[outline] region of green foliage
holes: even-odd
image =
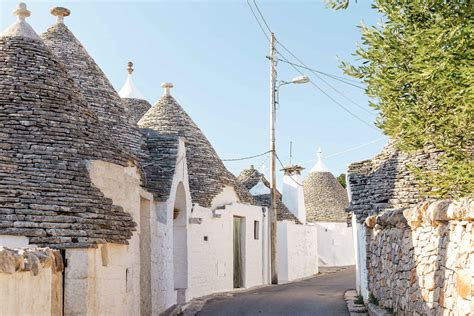
[[[327,7],[335,10],[344,9],[345,9],[348,7],[350,0],[326,0]]]
[[[359,296],[358,294],[354,300],[354,303],[358,305],[364,305],[364,301],[362,295],[359,294]]]
[[[367,86],[366,93],[374,100],[370,105],[380,111],[376,123],[387,135],[396,140],[400,149],[407,152],[429,147],[433,147],[442,152],[437,170],[413,169],[418,179],[429,195],[437,197],[460,197],[474,192],[474,165],[473,161],[474,147],[473,109],[474,101],[474,2],[466,0],[445,1],[441,0],[375,0],[373,6],[383,17],[381,24],[371,27],[361,26],[363,44],[355,51],[362,61],[360,65],[341,64],[346,73],[364,81]]]
[[[337,178],[338,182],[345,188],[346,188],[346,177],[345,173],[341,173]]]
[[[379,303],[378,299],[374,296],[372,292],[370,292],[368,298],[369,303],[371,303],[378,306],[379,304]]]

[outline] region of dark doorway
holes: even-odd
[[[244,286],[243,281],[243,253],[242,249],[243,239],[243,219],[239,217],[234,217],[233,226],[233,263],[234,261],[233,268],[233,280],[234,288],[241,288]]]

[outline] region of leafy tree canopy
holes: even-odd
[[[356,51],[356,55],[362,59],[360,65],[341,64],[347,74],[362,80],[367,84],[366,93],[375,100],[370,105],[380,111],[376,124],[388,135],[397,141],[399,148],[406,152],[432,147],[443,152],[440,157],[438,170],[413,169],[428,195],[439,197],[459,197],[474,193],[474,166],[473,162],[474,146],[473,110],[474,98],[474,1],[464,0],[374,0],[373,6],[382,16],[382,22],[377,26],[361,26],[362,44]],[[333,8],[346,8],[349,1],[332,0]]]

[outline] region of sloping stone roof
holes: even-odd
[[[168,145],[173,147],[169,141],[164,142],[162,137],[159,142],[155,135],[147,141],[146,137],[149,133],[140,131],[136,124],[138,120],[151,106],[147,101],[135,99],[122,99],[114,89],[107,77],[79,41],[64,23],[55,23],[41,36],[46,44],[64,65],[103,126],[111,131],[116,138],[112,141],[129,153],[136,166],[148,166],[145,168],[141,168],[142,184],[147,190],[153,193],[155,198],[160,201],[166,200],[170,194],[165,190],[172,188],[169,184],[172,178],[168,170],[174,169],[176,156],[173,160],[169,154],[165,160],[161,159],[168,154]],[[168,167],[163,165],[165,161],[169,163]],[[161,154],[160,146],[165,146]],[[159,184],[158,179],[164,181]],[[152,167],[156,163],[156,168]],[[156,157],[149,156],[154,154]]]
[[[0,234],[21,235],[29,238],[30,243],[55,247],[88,247],[100,242],[127,243],[136,224],[122,208],[112,204],[112,200],[105,197],[91,182],[86,166],[86,160],[98,159],[123,165],[131,158],[110,137],[62,65],[41,40],[22,36],[2,36],[0,42]]]
[[[171,95],[164,95],[160,99],[141,119],[138,124],[139,127],[152,129],[163,135],[177,136],[185,138],[188,171],[191,195],[193,203],[197,203],[204,207],[211,207],[211,203],[214,197],[221,193],[223,189],[226,185],[233,186],[241,202],[253,204],[254,200],[247,190],[238,182],[234,175],[227,170],[212,146],[199,128]]]
[[[67,71],[73,79],[88,103],[97,115],[102,125],[111,130],[112,134],[117,136],[116,141],[135,158],[136,162],[139,158],[139,154],[144,143],[140,133],[137,128],[130,124],[122,100],[109,81],[107,77],[82,45],[64,23],[56,23],[49,28],[41,36],[45,43],[63,64]]]
[[[155,200],[160,201],[165,201],[168,199],[171,189],[177,162],[177,156],[179,148],[179,138],[174,136],[164,136],[151,129],[145,128],[139,130],[143,134],[146,141],[146,149],[149,155],[141,161],[142,174],[144,175],[144,180],[145,186],[149,192],[153,193]]]
[[[348,166],[347,174],[351,195],[351,201],[347,211],[354,212],[359,222],[363,221],[369,216],[374,215],[386,209],[397,209],[413,207],[418,203],[423,201],[424,197],[420,193],[420,188],[414,176],[409,170],[408,165],[430,169],[435,169],[437,165],[437,158],[440,152],[429,148],[408,154],[406,154],[396,149],[396,143],[392,140],[372,159],[354,163]]]
[[[345,213],[345,209],[348,205],[348,198],[346,190],[344,189],[331,172],[323,171],[315,172],[311,171],[305,178],[303,182],[304,195],[307,220],[309,222],[346,222],[347,218],[347,213]]]
[[[130,123],[136,126],[138,122],[143,116],[151,107],[151,105],[148,101],[140,99],[130,98],[123,98],[122,101],[123,101],[125,113],[128,118]]]
[[[272,188],[269,182],[261,172],[252,167],[247,169],[242,170],[237,179],[244,186],[249,190],[251,189],[261,180],[267,188]],[[277,220],[281,221],[286,220],[293,221],[301,225],[301,222],[297,218],[286,206],[282,201],[282,197],[281,193],[277,189]],[[257,201],[258,205],[270,208],[271,206],[271,194],[265,194],[261,195],[253,196],[256,201]]]

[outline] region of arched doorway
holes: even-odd
[[[184,186],[182,182],[180,182],[177,187],[173,212],[173,259],[174,281],[174,287],[177,293],[177,303],[181,304],[185,303],[186,299],[187,279],[188,273],[187,264],[188,266],[187,257],[187,229],[186,225],[187,221],[187,213],[186,196]]]

